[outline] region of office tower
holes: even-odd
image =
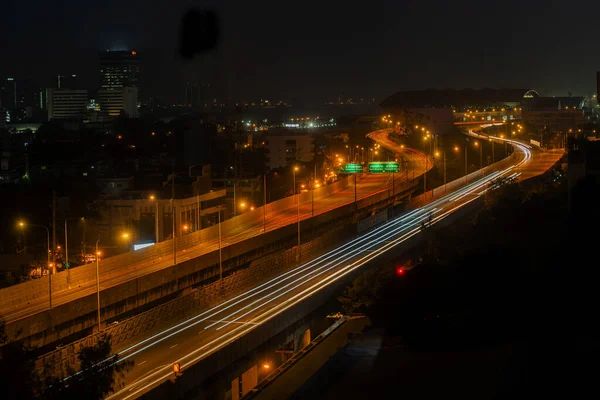
[[[140,64],[139,57],[136,51],[108,51],[99,53],[100,59],[101,89],[113,89],[127,86],[134,87],[139,90],[139,82]]]

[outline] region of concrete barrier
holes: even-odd
[[[125,266],[131,268],[141,264],[148,263],[150,259],[156,262],[172,259],[173,251],[173,240],[167,240],[150,247],[118,255],[101,260],[99,268],[101,276],[109,276],[116,273]],[[41,278],[6,288],[0,289],[0,314],[7,314],[35,301],[48,298],[49,285],[48,278]],[[79,288],[95,284],[96,274],[96,264],[88,264],[68,271],[62,271],[52,276],[52,290],[55,295],[63,292],[79,290]],[[214,242],[218,240],[218,226],[212,226],[177,238],[177,246],[178,252],[193,248],[200,243]],[[246,226],[258,215],[263,214],[263,206],[222,222],[221,227],[222,238],[226,238],[242,231],[240,226]],[[267,213],[281,212],[296,207],[296,200],[298,196],[302,205],[312,200],[310,191],[300,195],[292,196],[267,204]],[[350,176],[315,190],[315,199],[321,199],[346,188],[349,184]]]

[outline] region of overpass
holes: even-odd
[[[189,377],[198,373],[190,371],[201,369],[196,378],[206,377],[207,365],[212,368],[236,357],[240,357],[255,344],[265,339],[266,332],[276,331],[304,312],[307,302],[313,301],[353,271],[397,246],[408,245],[412,238],[418,238],[421,224],[429,220],[434,224],[443,221],[475,200],[489,189],[491,182],[501,176],[522,179],[526,171],[533,171],[531,177],[539,171],[542,159],[534,156],[535,151],[529,146],[510,140],[516,150],[510,157],[448,184],[447,189],[437,188],[414,198],[410,210],[396,218],[386,210],[395,203],[378,201],[390,197],[390,192],[381,192],[378,200],[369,196],[345,206],[354,217],[343,220],[341,228],[330,230],[323,237],[318,237],[260,264],[255,265],[174,300],[158,312],[163,314],[174,309],[179,316],[178,322],[158,320],[150,330],[125,338],[127,331],[134,331],[136,326],[127,326],[128,321],[146,318],[143,314],[106,330],[124,339],[114,347],[122,358],[134,360],[137,364],[127,379],[127,387],[113,398],[136,398],[171,377],[171,362],[179,361]],[[76,356],[76,343],[47,355],[38,362],[62,367]],[[374,228],[357,237],[355,231]],[[339,208],[337,217],[348,215]],[[561,155],[555,155],[544,160],[557,159]],[[245,284],[239,284],[240,278],[247,278]],[[368,204],[381,206],[369,210]],[[294,263],[298,259],[305,261],[299,264]]]
[[[400,215],[381,222],[364,233],[349,239],[292,269],[288,269],[230,299],[197,313],[184,321],[164,329],[147,338],[130,343],[119,352],[121,358],[135,361],[135,366],[123,389],[112,395],[110,399],[130,399],[145,395],[149,398],[163,398],[169,396],[181,396],[191,391],[193,387],[229,362],[241,357],[254,346],[298,318],[307,308],[309,303],[333,286],[337,285],[354,271],[395,248],[410,245],[411,241],[418,237],[424,223],[430,226],[449,221],[457,212],[465,209],[493,187],[493,182],[506,177],[522,179],[525,172],[539,167],[533,154],[535,150],[524,144],[510,140],[509,143],[515,147],[515,152],[508,158],[449,183],[446,188],[434,189],[415,198],[410,208]],[[167,383],[173,377],[172,366],[174,362],[180,363],[183,373],[175,385]]]
[[[101,260],[98,268],[100,300],[97,301],[96,264],[90,264],[70,270],[70,281],[65,270],[48,277],[0,290],[0,313],[6,320],[9,340],[24,340],[28,345],[43,346],[64,340],[68,341],[87,335],[111,322],[128,318],[188,293],[217,279],[254,264],[270,254],[277,254],[335,227],[337,218],[350,218],[358,211],[367,213],[384,203],[407,196],[414,189],[414,181],[406,179],[408,174],[374,175],[360,174],[355,180],[348,177],[329,185],[267,204],[211,227],[177,238],[175,245],[172,239],[135,252],[131,252]],[[423,154],[416,151],[406,155],[408,165],[418,177],[424,172]],[[52,285],[52,308],[50,308],[48,287]],[[100,325],[97,315],[100,307]]]

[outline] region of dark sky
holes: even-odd
[[[47,86],[58,73],[77,73],[92,87],[97,79],[97,50],[119,47],[134,49],[144,56],[144,81],[148,91],[171,99],[183,96],[183,84],[187,80],[213,84],[216,96],[249,99],[299,99],[318,102],[337,97],[373,97],[378,101],[397,90],[452,87],[515,87],[534,88],[546,95],[591,94],[595,92],[595,71],[600,69],[600,52],[597,45],[600,28],[600,1],[537,1],[395,1],[373,0],[359,2],[322,0],[284,1],[280,0],[162,1],[46,1],[8,1],[0,13],[0,76],[31,77]],[[177,56],[179,23],[184,11],[191,6],[214,9],[220,17],[222,35],[217,50],[185,63]]]

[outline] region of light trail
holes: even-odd
[[[428,220],[429,214],[436,215],[432,220],[432,224],[437,223],[458,209],[470,203],[489,190],[494,190],[496,186],[489,183],[502,176],[513,177],[519,175],[512,169],[517,168],[530,159],[530,150],[516,141],[514,145],[520,149],[526,157],[515,165],[490,174],[428,204],[390,221],[302,265],[284,273],[264,283],[179,324],[169,328],[122,351],[122,355],[144,344],[148,344],[134,352],[125,356],[123,360],[139,353],[193,326],[231,310],[229,314],[221,317],[204,328],[207,333],[229,329],[212,340],[177,359],[185,368],[214,352],[325,287],[337,281],[361,266],[418,234],[422,222]],[[108,398],[132,398],[172,376],[169,366],[155,371],[143,378],[145,385],[141,386],[140,380],[136,382],[137,390],[131,393],[118,392]],[[272,303],[286,295],[291,296],[280,301],[273,307],[268,308]],[[252,317],[249,321],[239,322],[243,317]],[[239,305],[243,305],[236,309],[231,309]]]

